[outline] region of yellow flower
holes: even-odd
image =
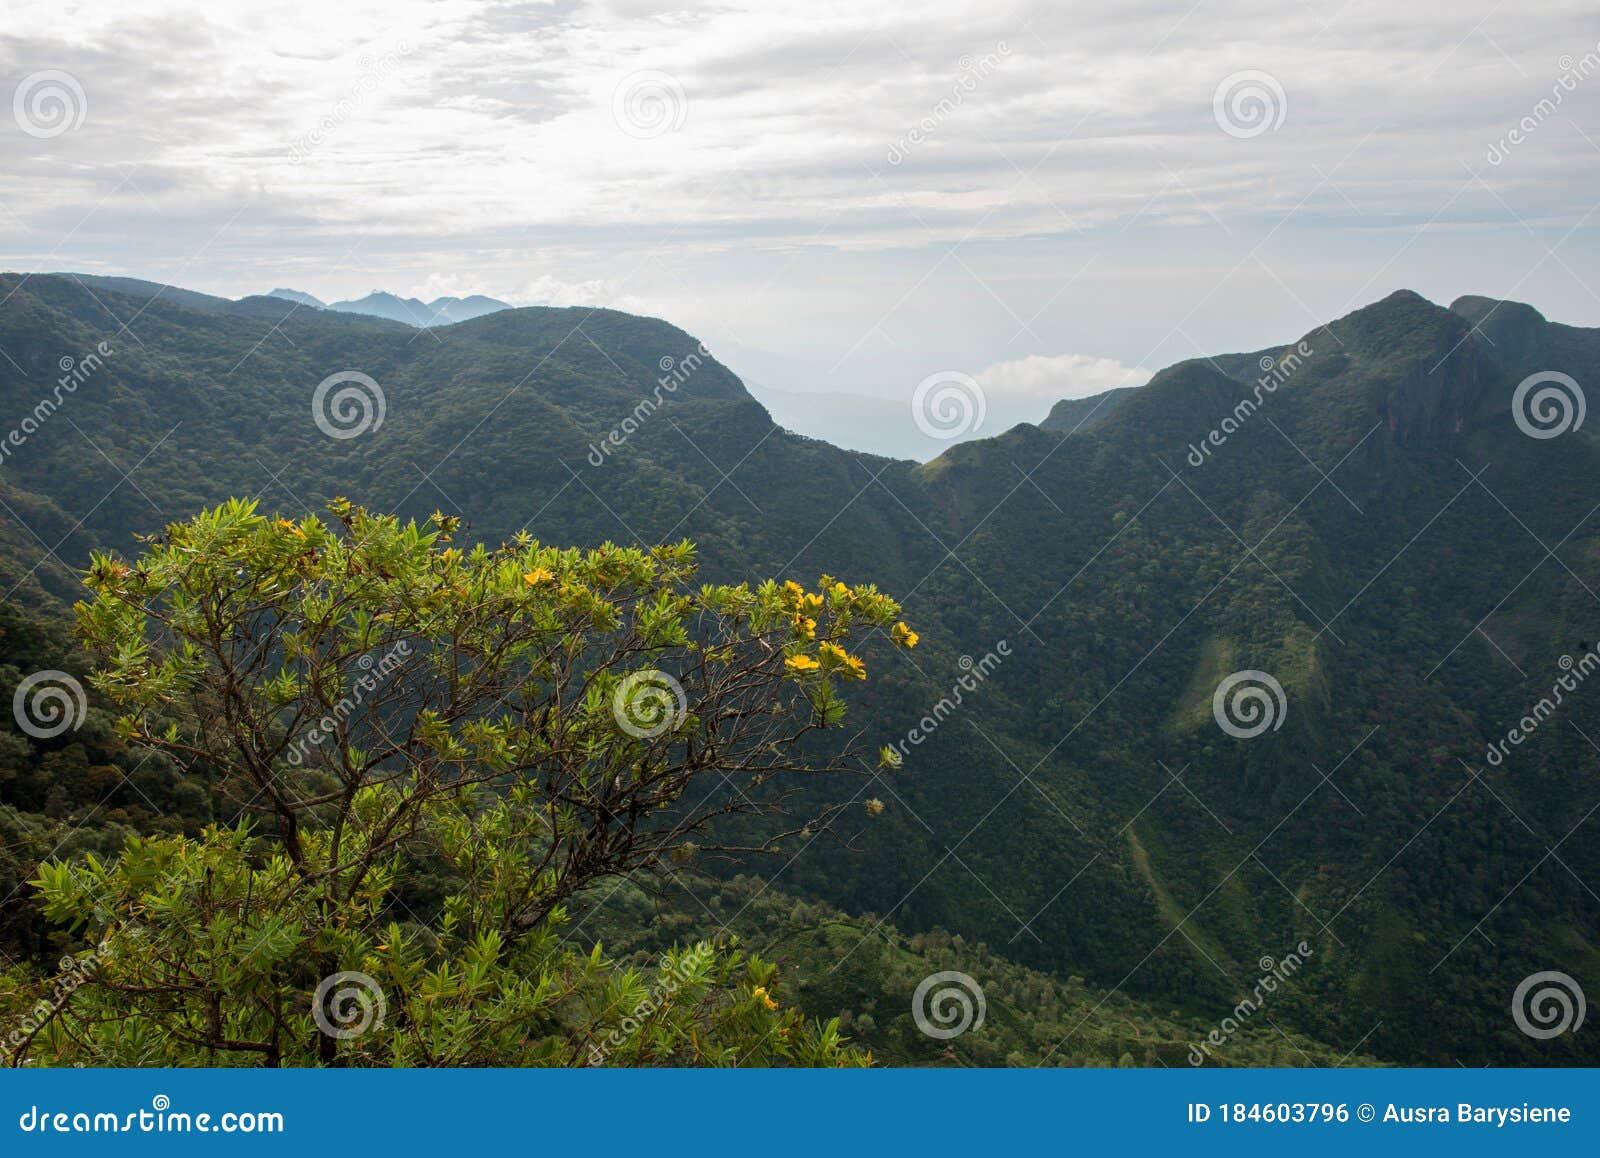
[[[866,677],[866,671],[864,663],[860,658],[853,656],[847,656],[845,662],[849,673],[851,677],[863,681]]]
[[[816,620],[799,614],[793,617],[793,630],[796,638],[807,641],[815,639]]]
[[[837,645],[830,642],[824,642],[819,645],[819,652],[834,664],[845,664],[850,657],[846,651]]]
[[[806,654],[798,654],[786,658],[785,663],[792,671],[801,672],[816,670],[820,665],[816,660]]]
[[[914,648],[919,640],[920,636],[912,630],[902,621],[895,624],[891,630],[890,635],[892,641],[907,648]]]
[[[554,579],[553,571],[541,567],[524,574],[523,579],[526,584],[532,586]]]
[[[843,582],[836,582],[833,587],[834,594],[841,597],[849,595],[849,587]]]
[[[803,614],[813,614],[820,611],[823,605],[823,600],[820,595],[812,594],[806,594],[801,598],[800,609]]]
[[[753,996],[760,998],[768,1010],[775,1010],[778,1008],[778,1004],[768,993],[765,987],[756,987],[752,992]]]

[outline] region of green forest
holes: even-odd
[[[1509,1012],[1520,980],[1553,969],[1600,991],[1600,842],[1600,688],[1583,684],[1600,631],[1599,456],[1589,430],[1529,438],[1513,408],[1518,381],[1554,367],[1585,381],[1600,376],[1600,332],[1555,325],[1527,306],[1467,297],[1447,308],[1402,292],[1267,350],[1202,358],[921,464],[846,451],[781,429],[698,340],[665,322],[606,310],[518,308],[417,334],[404,324],[86,278],[1,275],[0,541],[0,828],[0,1040],[15,1065],[1597,1065],[1594,1035],[1529,1036]],[[338,370],[382,384],[361,406],[317,410],[312,394]],[[1224,702],[1233,677],[1265,673],[1274,693]],[[114,319],[139,314],[137,341]]]

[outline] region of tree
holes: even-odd
[[[130,742],[178,758],[206,783],[220,821],[201,835],[132,838],[116,859],[44,864],[37,881],[47,915],[86,933],[98,947],[62,1002],[14,1052],[96,1064],[479,1064],[860,1062],[833,1025],[807,1025],[777,1000],[774,969],[706,941],[667,955],[653,984],[570,947],[568,903],[596,881],[691,858],[697,850],[760,851],[825,828],[839,804],[802,823],[787,817],[787,781],[822,771],[870,771],[851,740],[829,742],[844,713],[841,688],[865,677],[865,662],[848,648],[878,628],[898,647],[917,642],[886,595],[824,577],[815,591],[796,584],[694,585],[693,547],[555,549],[523,536],[498,548],[453,546],[460,520],[439,514],[422,527],[335,500],[331,519],[270,519],[238,500],[166,528],[135,562],[97,554],[85,578],[94,598],[77,606],[78,628],[97,664],[92,682],[124,711],[118,725]],[[743,844],[722,837],[732,814],[786,817]]]

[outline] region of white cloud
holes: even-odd
[[[497,296],[485,282],[475,277],[452,273],[436,273],[431,274],[420,283],[413,285],[407,295],[427,303],[441,297],[454,297],[463,298],[475,295]]]
[[[989,394],[1021,400],[1077,398],[1091,396],[1113,388],[1143,385],[1151,376],[1150,372],[1138,367],[1129,367],[1114,359],[1081,354],[1066,354],[1054,356],[1030,355],[1020,359],[999,362],[988,367],[975,376]]]
[[[616,286],[603,278],[571,283],[549,275],[543,275],[508,293],[500,296],[515,306],[536,305],[561,307],[582,306],[605,308],[637,313],[650,313],[646,301],[623,292]]]

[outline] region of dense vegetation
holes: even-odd
[[[37,870],[44,917],[85,935],[92,949],[61,1006],[33,1016],[11,1059],[105,1065],[371,1062],[408,1065],[575,1064],[583,1060],[838,1064],[854,1060],[833,1023],[809,1025],[776,1002],[772,969],[700,942],[662,957],[672,993],[620,1032],[612,1027],[651,997],[635,973],[616,973],[560,936],[570,899],[597,882],[693,853],[716,817],[763,808],[766,785],[819,767],[845,770],[846,754],[808,764],[799,748],[844,718],[840,686],[866,678],[851,635],[880,626],[906,647],[916,640],[886,596],[825,578],[820,587],[695,585],[692,547],[551,549],[526,536],[495,550],[453,546],[459,519],[438,513],[425,528],[335,501],[332,519],[270,519],[237,500],[166,529],[137,559],[97,554],[85,578],[94,597],[77,606],[78,626],[96,661],[94,684],[120,706],[119,735],[184,765],[225,815],[198,835],[133,836],[110,858],[48,859]]]
[[[920,466],[855,455],[778,430],[726,370],[670,325],[606,311],[514,310],[426,333],[365,319],[293,314],[280,303],[154,302],[54,278],[6,279],[0,321],[2,414],[27,415],[60,376],[59,362],[111,342],[112,352],[0,468],[0,572],[12,590],[4,628],[8,679],[45,667],[84,672],[54,625],[90,553],[241,494],[298,520],[343,493],[404,517],[467,516],[462,543],[507,541],[526,528],[543,542],[644,544],[693,539],[712,582],[836,574],[895,594],[923,641],[876,664],[858,716],[907,749],[906,772],[871,786],[885,808],[840,813],[835,838],[791,843],[775,862],[742,865],[775,881],[782,909],[819,903],[886,921],[805,917],[827,937],[963,939],[948,955],[901,963],[1082,984],[1093,1016],[1066,1020],[1059,1057],[1106,1060],[1098,1042],[1126,1039],[1133,1060],[1225,1015],[1255,980],[1258,963],[1304,941],[1315,951],[1271,1016],[1297,1042],[1399,1062],[1567,1064],[1600,1059],[1588,1034],[1530,1040],[1508,1018],[1511,991],[1529,973],[1557,968],[1600,990],[1595,820],[1600,706],[1586,688],[1497,765],[1483,757],[1596,639],[1600,546],[1593,526],[1595,446],[1586,428],[1552,439],[1527,438],[1512,421],[1511,394],[1524,375],[1549,368],[1600,381],[1600,334],[1549,324],[1528,308],[1465,300],[1449,311],[1402,293],[1305,336],[1310,353],[1196,467],[1187,459],[1290,348],[1182,363],[1072,431],[1023,427]],[[63,836],[62,856],[114,850],[131,830],[195,834],[214,806],[167,761],[130,756],[97,706],[81,730],[45,743],[11,736],[4,783],[6,871],[19,883]],[[886,1060],[930,1060],[871,989],[904,971],[853,972],[862,947],[805,1009],[849,1013],[857,1036]],[[1212,721],[1212,691],[1242,669],[1271,672],[1286,692],[1281,728],[1240,740]],[[328,438],[312,420],[316,383],[349,368],[383,383],[385,421],[353,439]],[[66,944],[20,891],[7,905],[7,953],[36,967]],[[713,933],[716,921],[691,903],[667,942],[613,928],[615,953]],[[1055,1046],[1020,1030],[997,1056],[971,1034],[949,1044],[959,1059],[1001,1061]],[[861,789],[822,778],[801,813]],[[769,831],[738,817],[724,842],[757,844]],[[921,726],[967,677],[959,708]],[[1120,1036],[1101,1023],[1111,1010],[1142,1027]],[[743,931],[765,956],[774,921]],[[1018,1019],[1057,1024],[1037,1003]]]

